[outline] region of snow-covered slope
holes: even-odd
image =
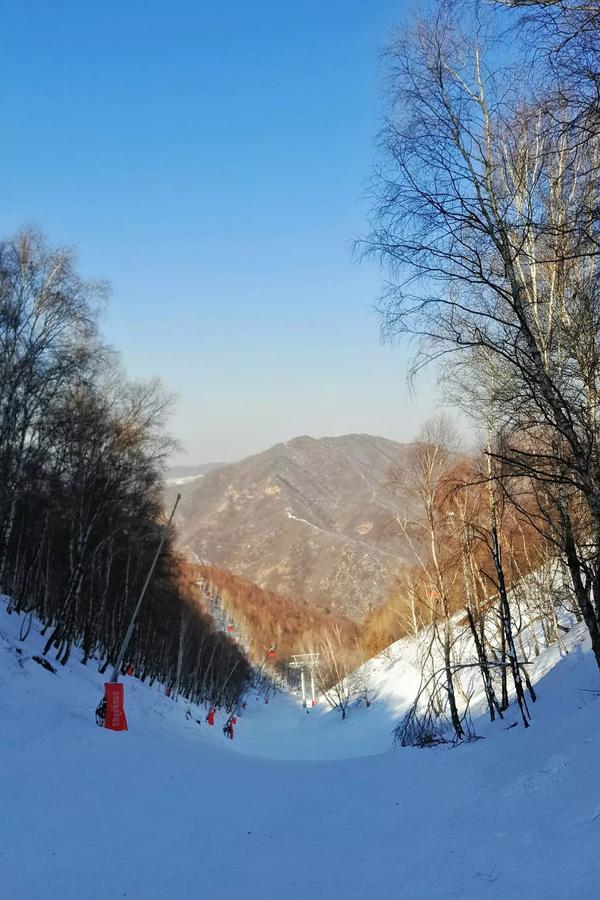
[[[401,674],[403,663],[378,662],[379,700],[342,722],[336,713],[306,713],[292,698],[277,696],[268,706],[251,698],[232,743],[204,723],[203,711],[191,710],[202,724],[186,719],[187,703],[168,700],[159,690],[127,678],[126,703],[130,731],[118,734],[97,728],[93,719],[103,680],[95,670],[73,661],[54,675],[32,660],[41,642],[34,632],[23,644],[18,639],[20,620],[0,610],[0,897],[4,900],[118,900],[189,900],[200,897],[210,900],[361,900],[387,898],[528,898],[597,898],[600,875],[600,790],[597,779],[600,738],[600,679],[580,628],[568,634],[570,654],[562,659],[556,647],[545,651],[535,663],[540,695],[530,729],[509,728],[516,715],[492,728],[475,723],[486,739],[449,750],[390,750],[390,732],[413,689]]]

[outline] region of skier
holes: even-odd
[[[232,715],[228,719],[223,728],[223,732],[229,739],[233,740],[234,736],[234,727],[237,722],[236,716]]]
[[[214,726],[215,722],[215,717],[216,709],[215,707],[211,707],[206,717],[206,721],[210,726]]]
[[[106,697],[103,697],[97,707],[95,712],[96,718],[96,724],[101,727],[104,727],[106,719]]]

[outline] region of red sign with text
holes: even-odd
[[[113,730],[118,731],[127,730],[127,722],[124,707],[124,687],[122,683],[105,683],[106,715],[104,727]]]

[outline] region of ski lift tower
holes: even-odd
[[[319,665],[319,653],[306,653],[308,654],[293,655],[289,664],[290,669],[300,670],[300,677],[302,700],[302,704],[306,709],[307,705],[305,671],[308,670],[310,677],[311,699],[311,707],[316,706],[317,700],[315,686],[315,671]]]

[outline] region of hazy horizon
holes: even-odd
[[[224,465],[239,462],[248,457],[257,455],[279,444],[286,444],[298,438],[307,437],[317,440],[332,438],[338,438],[356,435],[365,435],[369,437],[385,439],[399,443],[411,443],[416,434],[416,430],[407,438],[395,438],[388,435],[374,432],[369,432],[364,431],[350,431],[335,433],[311,434],[307,432],[303,432],[270,442],[248,453],[235,456],[229,459],[192,460],[189,456],[181,453],[175,453],[169,463],[169,469],[193,469],[205,466],[216,465]]]

